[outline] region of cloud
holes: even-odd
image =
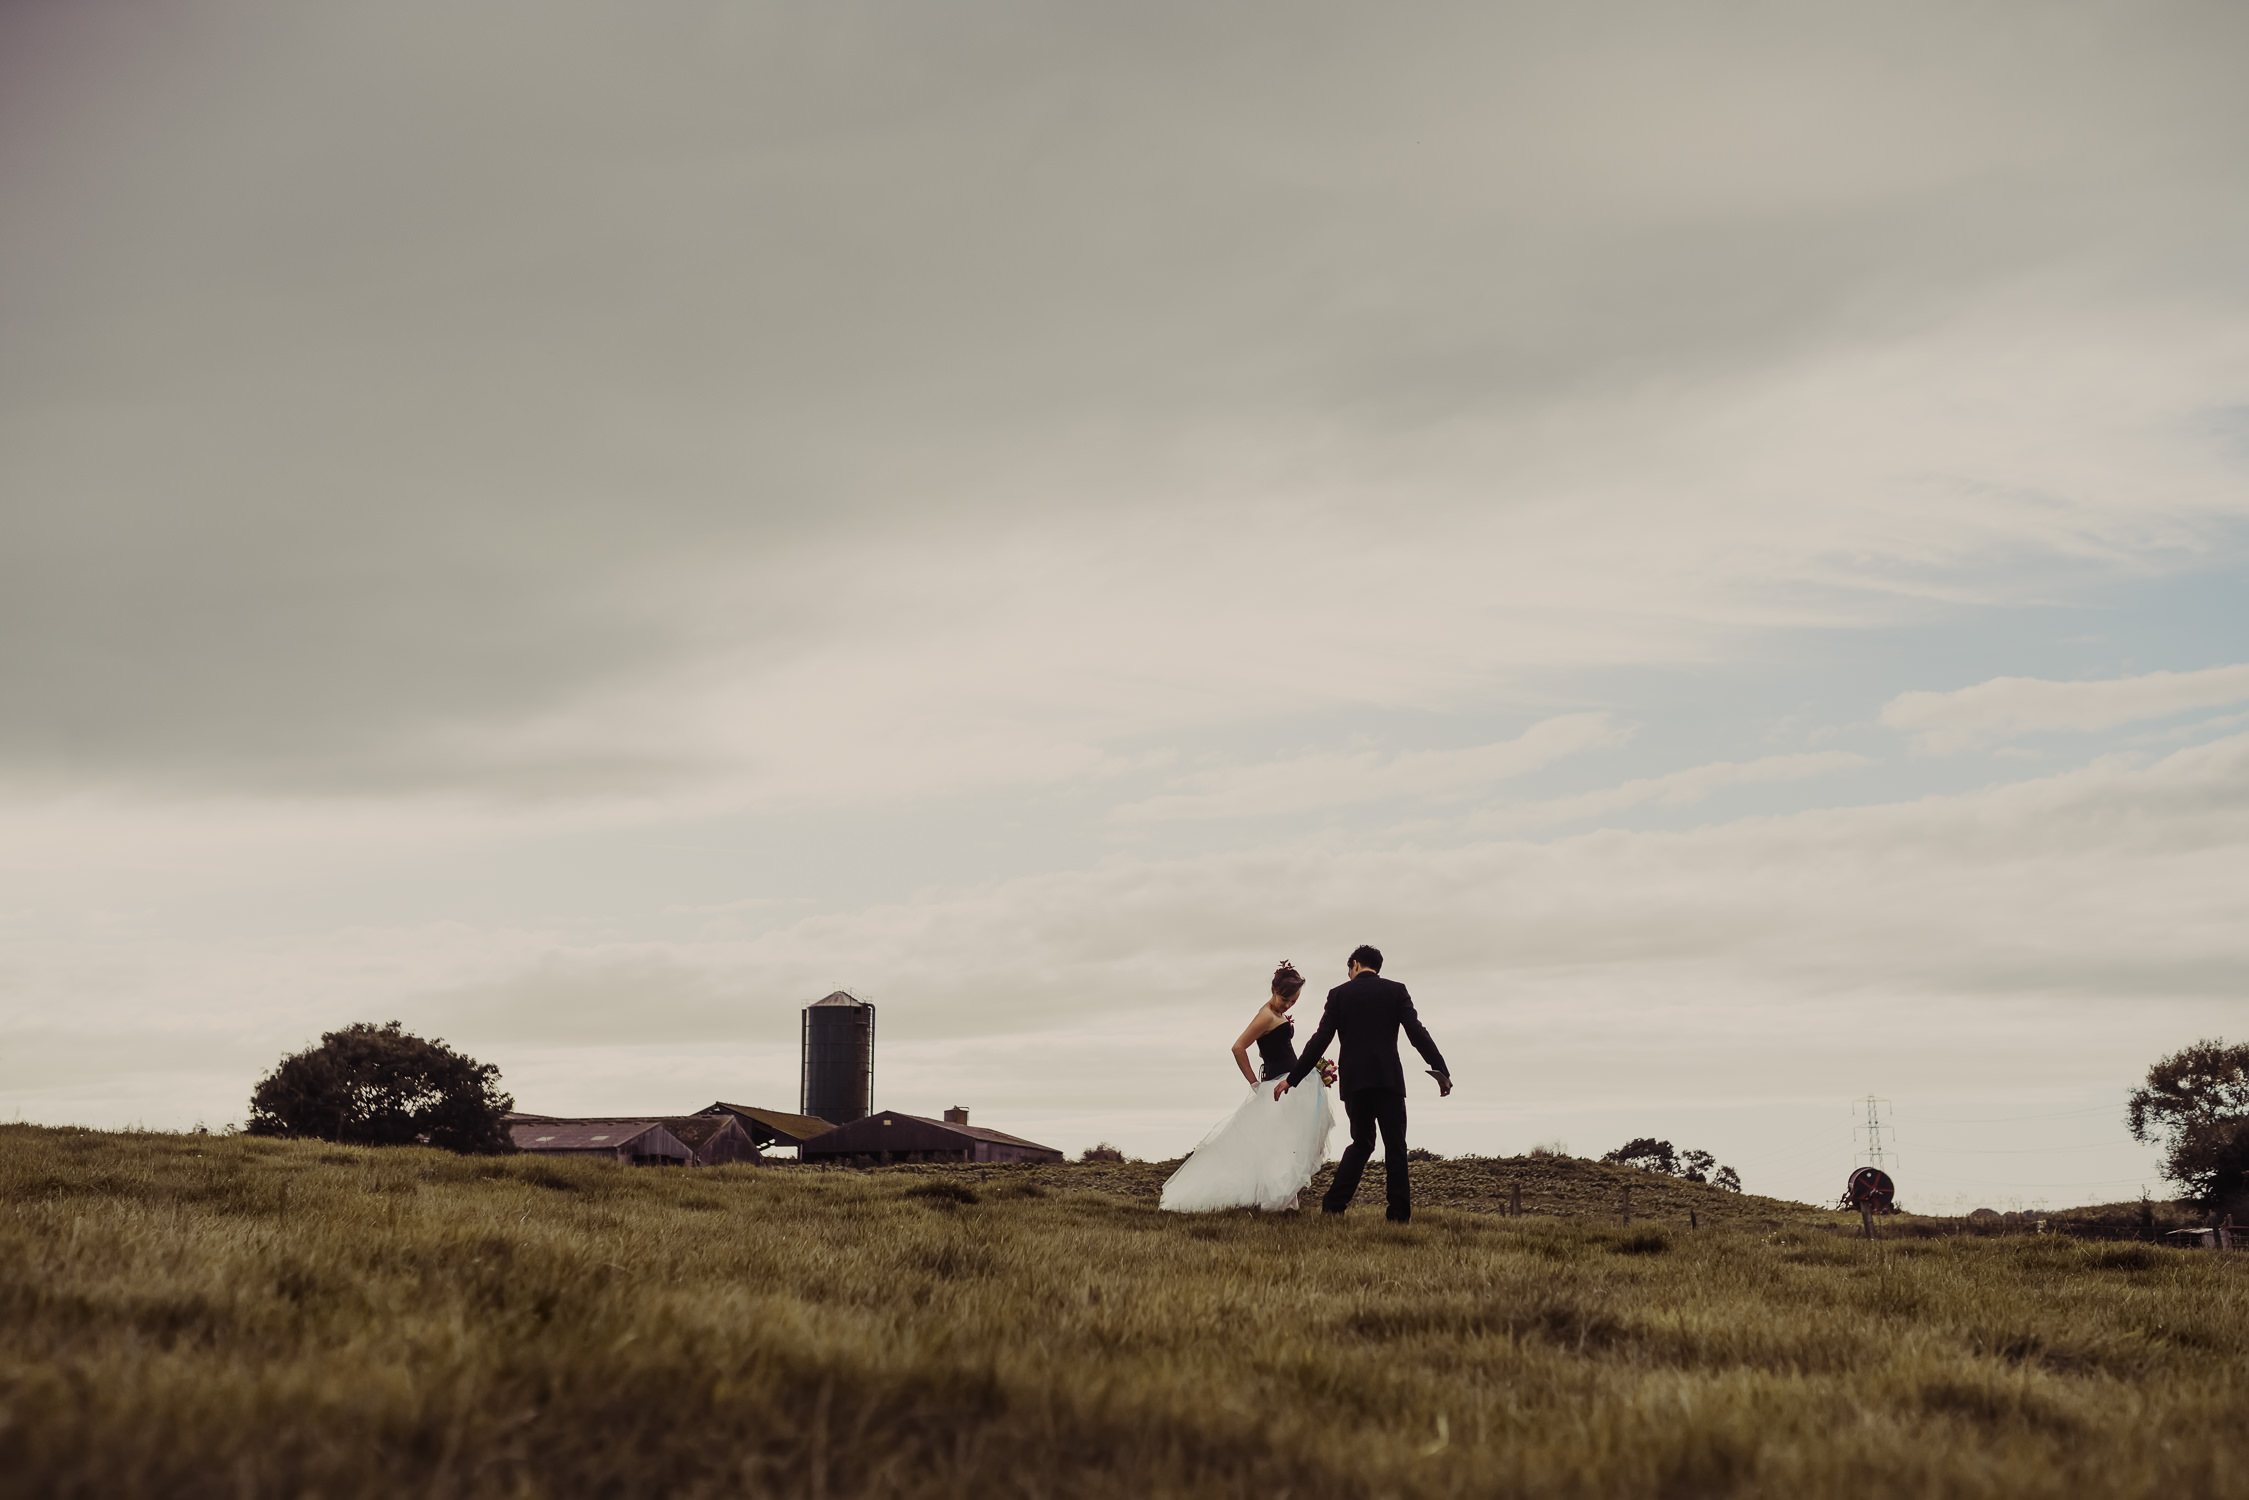
[[[2024,734],[2059,731],[2092,732],[2133,722],[2232,704],[2249,698],[2249,663],[2185,672],[2159,671],[2131,678],[2069,682],[2005,676],[1951,692],[1910,691],[1891,700],[1882,710],[1881,722],[1888,727],[1913,733],[1915,749],[1932,754],[1954,753]]]
[[[1309,755],[1251,766],[1206,772],[1179,779],[1181,789],[1117,807],[1110,816],[1121,823],[1276,816],[1393,799],[1466,795],[1493,783],[1533,772],[1569,756],[1624,743],[1634,731],[1606,714],[1595,712],[1560,716],[1537,723],[1515,739],[1461,750]]]
[[[0,181],[0,493],[0,774],[175,790],[832,803],[1051,784],[1089,773],[1117,739],[1220,736],[1286,708],[1553,703],[1574,670],[1725,659],[1750,634],[1903,619],[1928,600],[2007,598],[2054,561],[2207,562],[2215,524],[2245,510],[2236,455],[2198,421],[2238,397],[2244,358],[2232,142],[2249,126],[2230,73],[2244,22],[2217,9],[2113,28],[2100,48],[1935,9],[1890,22],[1919,56],[1908,110],[1882,50],[1834,18],[1696,25],[1649,4],[1628,23],[1444,5],[1407,30],[1337,11],[1305,23],[1285,58],[1261,9],[1122,18],[1055,12],[960,28],[744,8],[702,18],[406,4],[257,24],[260,6],[181,5],[160,34],[40,5],[6,9],[13,155]]]
[[[1478,814],[1470,825],[1480,829],[1551,826],[1598,817],[1640,806],[1683,806],[1699,803],[1721,788],[1800,780],[1876,764],[1871,758],[1851,752],[1831,751],[1770,756],[1747,762],[1721,762],[1627,782],[1613,788],[1515,806],[1488,809]]]

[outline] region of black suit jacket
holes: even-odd
[[[1332,1041],[1341,1038],[1338,1093],[1347,1094],[1370,1088],[1392,1089],[1404,1095],[1405,1082],[1397,1048],[1397,1037],[1402,1028],[1424,1060],[1441,1076],[1450,1072],[1432,1038],[1419,1019],[1406,986],[1369,971],[1364,971],[1330,992],[1318,1027],[1306,1043],[1288,1080],[1292,1088],[1309,1075]]]

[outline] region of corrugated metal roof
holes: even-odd
[[[791,1145],[801,1144],[834,1128],[833,1123],[817,1117],[735,1104],[719,1101],[700,1113],[707,1115],[723,1112],[756,1122],[781,1143]]]
[[[740,1126],[731,1116],[699,1114],[691,1116],[669,1117],[663,1122],[675,1138],[700,1153],[705,1144],[731,1124],[739,1131]]]
[[[884,1123],[891,1121],[911,1121],[914,1125],[956,1137],[1014,1146],[1042,1152],[1054,1152],[1058,1149],[984,1127],[956,1124],[893,1110],[876,1111],[864,1119],[838,1128],[838,1134],[848,1133],[847,1141],[866,1137],[871,1141],[880,1139],[878,1132]],[[843,1149],[853,1149],[846,1143]]]
[[[948,1124],[942,1121],[933,1122],[967,1135],[990,1142],[1017,1145],[1042,1150],[1056,1149],[984,1127],[962,1124]]]
[[[651,1118],[623,1119],[565,1119],[516,1117],[509,1122],[511,1136],[519,1150],[605,1150],[627,1149],[630,1144],[651,1131],[664,1128],[662,1120]]]
[[[839,990],[813,1003],[817,1006],[864,1006],[867,1002],[862,1001],[847,992]]]

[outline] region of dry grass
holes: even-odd
[[[1444,1208],[1499,1215],[1518,1194],[1524,1215],[1606,1224],[1618,1218],[1625,1188],[1630,1188],[1633,1223],[1688,1228],[1691,1224],[1766,1229],[1820,1225],[1856,1231],[1856,1216],[1817,1210],[1804,1204],[1731,1193],[1634,1168],[1570,1157],[1459,1158],[1413,1163],[1415,1209]],[[1127,1199],[1155,1204],[1163,1182],[1180,1164],[1176,1162],[1075,1163],[1014,1169],[1032,1180],[1066,1191],[1093,1188]],[[1356,1204],[1381,1214],[1385,1167],[1378,1159],[1362,1179]],[[932,1166],[893,1170],[949,1175],[972,1182],[991,1168]],[[1330,1177],[1323,1171],[1304,1198],[1314,1208]]]
[[[1157,1214],[1143,1166],[848,1173],[742,1168],[685,1173],[258,1141],[13,1129],[0,1127],[0,1494],[15,1496],[1234,1496],[2139,1495],[2235,1487],[2249,1467],[2249,1258],[2037,1237],[1854,1241],[1750,1199],[1720,1228],[1519,1219],[1439,1208],[1398,1229],[1365,1212],[1348,1219]],[[1433,1200],[1491,1165],[1416,1166]],[[1583,1162],[1586,1202],[1592,1216],[1613,1181]]]

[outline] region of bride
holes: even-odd
[[[1163,1210],[1194,1212],[1246,1206],[1269,1211],[1297,1208],[1297,1197],[1324,1162],[1334,1119],[1327,1087],[1292,1090],[1276,1102],[1269,1082],[1287,1077],[1296,1064],[1292,1010],[1305,982],[1290,962],[1283,961],[1273,975],[1270,996],[1232,1047],[1233,1056],[1250,1088],[1239,1107],[1212,1129],[1163,1187],[1160,1204]],[[1253,1044],[1258,1049],[1262,1072],[1252,1069],[1247,1053]]]

